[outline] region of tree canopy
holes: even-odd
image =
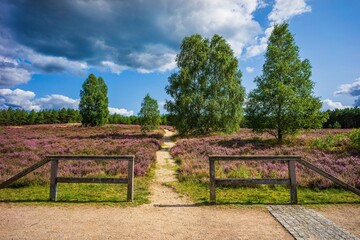
[[[311,66],[309,60],[300,60],[298,47],[295,43],[292,35],[289,31],[287,22],[279,25],[275,25],[272,33],[269,39],[265,57],[265,62],[263,66],[263,74],[255,78],[257,88],[250,92],[246,106],[247,122],[254,131],[261,132],[267,131],[275,136],[280,143],[283,139],[284,135],[291,134],[302,128],[320,128],[326,119],[326,115],[320,112],[322,104],[319,98],[313,96],[313,90],[314,84],[311,78]]]
[[[174,99],[166,101],[165,107],[169,113],[172,122],[181,135],[186,135],[191,134],[198,135],[207,134],[212,131],[233,132],[239,129],[242,116],[242,107],[244,100],[245,91],[241,84],[241,79],[242,75],[238,68],[238,61],[233,52],[229,44],[219,35],[214,35],[211,40],[204,38],[197,34],[183,38],[179,53],[176,60],[179,71],[173,74],[168,78],[169,84],[166,88],[166,92]]]
[[[148,132],[152,131],[158,128],[159,128],[161,120],[160,112],[159,110],[157,101],[155,99],[151,98],[149,94],[147,94],[144,98],[142,103],[141,105],[141,109],[139,113],[139,120],[141,127],[141,131],[145,133]]]
[[[109,114],[108,106],[107,87],[104,81],[101,77],[97,78],[94,74],[90,74],[83,84],[80,93],[81,101],[80,99],[79,109],[81,117],[81,121],[84,126],[100,126],[106,124],[108,120]]]

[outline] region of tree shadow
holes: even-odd
[[[159,133],[145,134],[139,134],[141,133],[133,134],[124,134],[114,133],[111,133],[107,134],[102,134],[87,136],[72,136],[68,138],[71,139],[80,139],[78,140],[85,139],[95,139],[99,140],[106,139],[129,139],[133,140],[136,139],[153,138],[158,139],[162,139],[163,135]]]
[[[251,149],[260,150],[267,150],[278,146],[282,146],[274,139],[265,139],[255,138],[243,139],[233,138],[235,139],[223,140],[214,142],[210,142],[211,145],[218,145],[222,147],[231,148],[235,149],[236,148],[250,147]]]

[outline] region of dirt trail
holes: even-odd
[[[178,194],[162,184],[171,181],[176,181],[175,174],[173,169],[174,163],[168,151],[174,144],[170,139],[172,132],[166,131],[163,148],[157,152],[157,167],[154,181],[151,187],[151,204],[144,205],[139,207],[131,207],[125,208],[97,206],[24,206],[23,205],[0,203],[0,239],[127,239],[284,239],[292,239],[288,232],[272,217],[264,207],[245,207],[237,209],[231,209],[223,207],[207,206],[197,207],[187,198]]]

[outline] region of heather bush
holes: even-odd
[[[276,143],[269,134],[256,135],[247,129],[242,129],[239,133],[235,135],[212,136],[197,138],[182,139],[177,142],[176,146],[171,149],[171,153],[179,164],[179,180],[208,183],[209,169],[208,155],[299,155],[305,160],[310,162],[331,174],[360,189],[360,151],[350,147],[353,143],[349,140],[349,136],[357,136],[358,132],[354,131],[334,129],[306,131],[292,138],[287,140],[281,145]],[[279,161],[262,162],[252,161],[247,162],[241,161],[233,162],[221,161],[216,165],[216,177],[263,178],[288,178],[288,173],[287,164]],[[319,175],[299,164],[296,164],[297,182],[300,186],[304,186],[320,188],[325,188],[334,186],[332,182],[325,179]]]
[[[156,151],[160,148],[162,135],[158,132],[151,133],[145,136],[141,132],[139,126],[121,125],[109,125],[101,127],[86,128],[79,125],[34,125],[36,126],[16,127],[3,127],[0,133],[0,182],[5,180],[42,159],[47,155],[135,155],[135,176],[142,176],[148,173],[150,167],[155,163],[156,157]],[[122,161],[112,161],[59,161],[59,176],[72,176],[76,177],[91,176],[121,176],[127,174],[127,163]],[[19,180],[17,185],[27,185],[31,183],[42,183],[49,182],[50,174],[50,164],[47,164],[34,172]]]

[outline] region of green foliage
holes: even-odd
[[[356,150],[360,151],[360,129],[356,129],[351,132],[349,138],[350,136],[350,142],[353,148],[358,149]]]
[[[324,137],[320,137],[316,138],[311,142],[310,147],[315,148],[317,148],[321,150],[330,151],[346,151],[355,150],[360,151],[360,129],[355,129],[350,132],[350,133],[330,134]]]
[[[333,135],[328,135],[324,137],[320,137],[316,138],[312,141],[310,146],[313,148],[317,148],[321,150],[330,151],[340,150],[340,149],[348,139],[348,135],[344,134],[337,134]]]
[[[327,116],[319,111],[322,106],[320,99],[313,96],[313,90],[314,84],[311,80],[311,66],[309,60],[300,60],[298,47],[296,46],[292,35],[288,29],[288,23],[276,25],[269,39],[268,45],[265,57],[266,59],[263,68],[263,75],[256,77],[255,82],[258,87],[249,93],[246,109],[247,123],[255,132],[263,132],[267,131],[273,135],[281,142],[284,136],[288,134],[293,134],[302,128],[320,128],[326,120]]]
[[[326,112],[329,116],[328,120],[323,124],[324,129],[325,128],[337,128],[333,125],[340,126],[335,123],[337,122],[339,123],[341,128],[360,128],[360,109],[359,107],[355,107],[353,108],[339,109],[331,110],[327,110]]]
[[[241,84],[241,73],[238,69],[238,62],[232,50],[227,42],[220,35],[214,35],[211,40],[202,37],[197,34],[185,38],[182,42],[179,53],[176,59],[179,70],[180,71],[171,75],[168,80],[170,84],[166,87],[166,91],[173,99],[173,101],[167,101],[165,106],[170,115],[171,122],[177,129],[181,135],[188,135],[192,134],[197,135],[207,134],[213,131],[233,132],[239,129],[240,123],[242,116],[242,105],[244,101],[245,91]]]
[[[58,110],[42,110],[38,112],[32,111],[28,112],[24,110],[17,109],[15,110],[10,108],[8,109],[0,111],[0,125],[4,126],[17,125],[27,125],[44,124],[67,123],[75,123],[80,122],[80,116],[79,111],[72,109],[65,109],[65,108]]]
[[[148,132],[158,129],[160,125],[161,119],[160,112],[159,110],[157,101],[155,99],[151,98],[149,94],[147,94],[143,100],[142,104],[141,105],[141,109],[139,113],[139,119],[141,127],[141,131],[145,133]]]
[[[90,74],[83,84],[80,93],[81,100],[80,101],[79,108],[82,119],[81,121],[84,126],[100,126],[106,124],[108,120],[109,114],[108,106],[107,87],[104,81],[101,77],[97,78],[94,74]]]
[[[340,129],[341,127],[341,125],[337,120],[333,125],[332,127],[336,129]]]

